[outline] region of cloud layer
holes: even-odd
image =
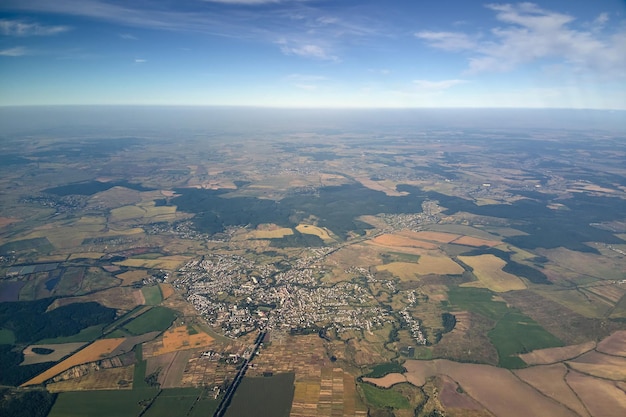
[[[422,31],[416,32],[415,36],[434,48],[450,51],[463,51],[469,53],[468,72],[474,74],[485,72],[500,72],[511,71],[522,65],[538,61],[546,62],[553,60],[576,71],[598,71],[607,76],[626,76],[626,30],[606,35],[602,30],[610,16],[606,13],[600,14],[594,21],[575,27],[575,18],[569,15],[544,9],[532,3],[518,4],[489,4],[485,6],[494,12],[497,20],[503,24],[490,30],[488,35],[479,33]]]

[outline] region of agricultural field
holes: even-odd
[[[120,390],[82,391],[66,392],[60,393],[49,415],[51,417],[80,417],[85,416],[104,417],[108,417],[113,415],[121,417],[138,417],[149,403],[158,393],[158,389],[144,389],[142,390]]]
[[[188,349],[205,348],[211,345],[214,340],[211,336],[201,331],[197,330],[191,325],[182,325],[165,331],[160,339],[144,347],[144,355],[148,357],[153,356],[157,356],[172,352],[175,352]]]
[[[464,284],[462,286],[471,287],[487,288],[495,292],[503,292],[526,289],[526,285],[521,279],[516,276],[503,271],[502,269],[507,263],[493,255],[485,254],[487,255],[469,256],[459,256],[458,259],[472,268],[473,274],[477,277],[478,281]]]
[[[102,339],[94,342],[78,352],[32,379],[23,384],[23,386],[35,385],[43,383],[51,378],[68,369],[74,366],[98,360],[106,356],[115,350],[119,345],[123,343],[125,339],[121,338],[116,338],[114,339]]]
[[[134,370],[134,366],[130,366],[98,370],[79,377],[50,383],[46,385],[46,389],[54,393],[76,391],[118,390],[130,390],[132,387]]]
[[[211,416],[261,331],[269,328],[226,415],[403,417],[600,416],[623,415],[626,384],[626,261],[626,198],[623,136],[582,130],[516,130],[410,127],[409,122],[389,123],[375,135],[334,122],[322,128],[292,129],[284,118],[284,127],[254,129],[255,135],[214,125],[210,135],[177,127],[169,132],[97,129],[55,137],[55,131],[6,134],[5,157],[22,163],[1,166],[0,219],[0,357],[2,382],[60,394],[49,416],[112,415],[139,417]]]
[[[243,379],[225,415],[227,417],[249,416],[250,417],[264,417],[269,415],[279,417],[289,417],[294,393],[294,374],[278,374],[270,377],[247,377]]]
[[[139,335],[154,331],[164,331],[169,327],[177,316],[175,312],[165,307],[156,306],[132,320],[123,326],[123,328],[132,334]]]
[[[24,349],[22,353],[24,356],[24,360],[20,365],[28,365],[36,363],[51,362],[57,362],[87,344],[83,342],[76,342],[74,343],[52,344],[43,344],[31,345]]]

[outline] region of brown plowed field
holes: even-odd
[[[165,283],[160,283],[159,286],[164,300],[171,296],[171,295],[175,294],[175,291],[171,284]]]
[[[587,353],[580,357],[566,363],[571,367],[579,372],[603,378],[619,381],[620,380],[626,380],[626,358],[612,356],[593,351]]]
[[[606,338],[601,341],[598,345],[597,350],[604,353],[620,356],[626,357],[626,330],[621,330],[612,334]]]
[[[442,385],[440,389],[439,398],[440,402],[446,409],[451,408],[456,408],[466,410],[482,410],[485,408],[482,406],[473,399],[462,392],[459,392],[457,383],[449,377],[445,376],[441,376]]]
[[[565,381],[565,376],[568,371],[567,367],[563,363],[543,366],[535,366],[525,369],[515,370],[514,372],[518,377],[532,386],[544,394],[554,399],[568,407],[582,416],[590,417],[584,406],[570,387]]]
[[[616,386],[613,382],[587,376],[571,370],[566,377],[566,381],[578,395],[589,411],[592,416],[613,417],[623,417],[626,413],[626,396],[624,392]]]
[[[407,379],[411,382],[425,382],[427,378],[440,374],[447,375],[457,382],[465,392],[498,417],[521,417],[547,415],[552,417],[561,416],[575,416],[576,414],[562,405],[547,398],[518,379],[508,370],[485,365],[458,363],[445,360],[423,361],[410,360],[405,363]]]
[[[529,365],[541,365],[550,364],[574,358],[593,349],[596,345],[596,343],[592,341],[581,344],[536,350],[529,353],[519,355],[521,359]]]

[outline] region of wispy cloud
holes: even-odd
[[[137,40],[139,39],[135,36],[131,34],[125,33],[121,33],[123,34],[119,34],[119,36],[121,39],[130,40]]]
[[[336,61],[343,45],[379,36],[383,33],[377,20],[358,13],[356,8],[345,6],[332,9],[339,15],[329,14],[328,8],[317,8],[311,0],[207,0],[203,2],[161,2],[157,4],[150,2],[114,2],[110,0],[1,0],[0,10],[60,14],[104,21],[126,27],[201,33],[211,35],[243,39],[277,45],[287,55],[297,56],[320,60]],[[219,7],[207,5],[208,2],[226,4],[234,7]],[[235,7],[237,5],[246,6],[263,5],[265,7]]]
[[[138,64],[146,63],[147,61],[146,59],[138,58],[137,58],[133,61]]]
[[[9,49],[0,50],[0,56],[17,57],[21,56],[28,55],[28,51],[25,47],[17,46],[19,47],[7,48]]]
[[[561,60],[563,64],[577,71],[592,71],[606,75],[626,75],[623,70],[626,66],[626,30],[608,35],[598,30],[610,19],[607,13],[600,14],[593,23],[594,29],[585,29],[585,23],[574,28],[575,18],[569,15],[544,9],[532,3],[518,4],[489,4],[484,6],[496,13],[496,19],[504,25],[490,29],[490,36],[460,32],[445,32],[423,31],[415,34],[418,38],[423,40],[432,47],[450,51],[463,51],[474,55],[469,58],[469,73],[510,71],[521,65],[545,59]]]
[[[415,34],[415,36],[428,42],[432,47],[452,51],[457,51],[475,48],[477,44],[475,40],[472,39],[470,35],[458,32],[444,32],[422,31]]]
[[[293,41],[287,41],[286,39],[282,39],[277,42],[280,46],[281,51],[286,55],[296,55],[301,57],[317,59],[317,60],[338,61],[338,57],[329,52],[327,48],[316,44],[308,43],[297,43]]]
[[[33,22],[28,22],[21,20],[0,19],[0,33],[7,36],[25,37],[30,36],[47,36],[56,35],[71,30],[70,26],[48,26]]]

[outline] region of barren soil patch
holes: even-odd
[[[570,371],[566,377],[566,381],[586,406],[592,416],[615,417],[623,417],[626,407],[626,394],[612,382],[584,375],[574,371]]]
[[[591,350],[596,346],[595,342],[591,341],[582,344],[536,350],[529,353],[521,354],[519,355],[521,359],[529,365],[542,365],[555,363],[574,358],[582,354]]]
[[[580,414],[582,416],[590,416],[576,395],[565,381],[565,376],[568,371],[564,364],[555,364],[543,366],[535,366],[523,369],[513,371],[518,377],[532,386],[545,395],[554,399]]]

